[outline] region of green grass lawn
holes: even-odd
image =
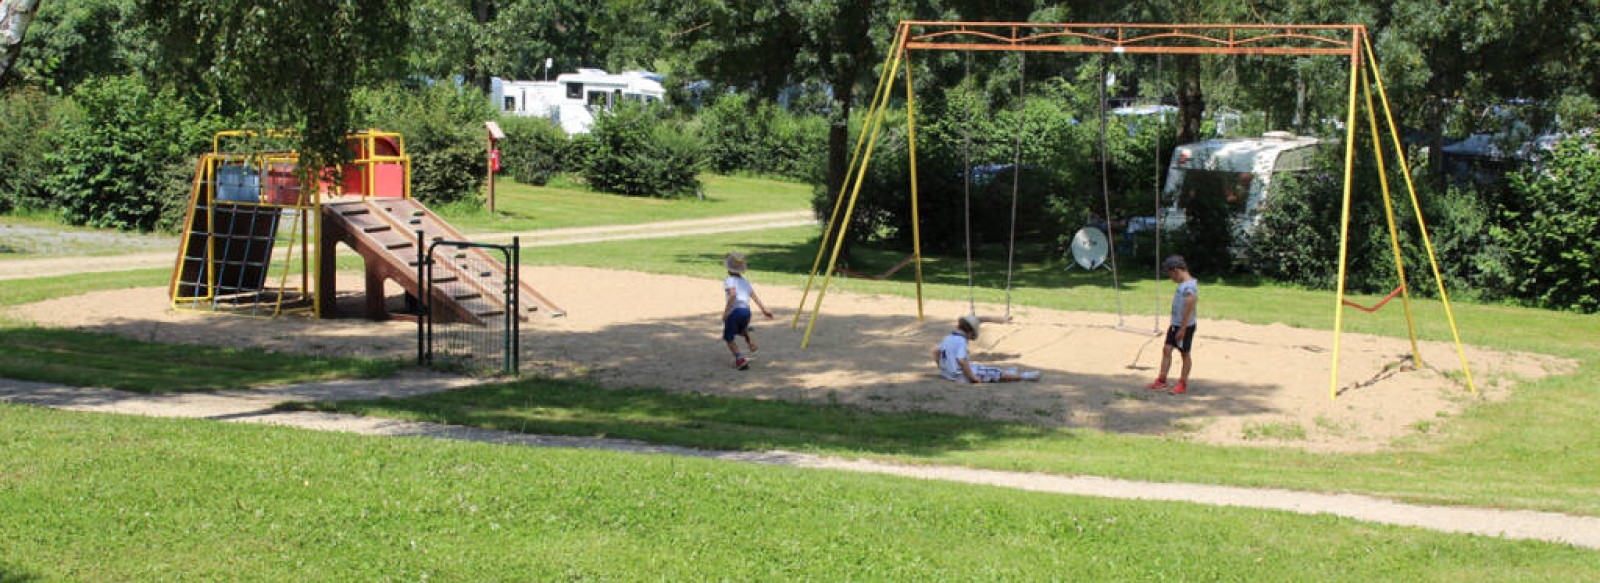
[[[499,179],[496,184],[496,214],[491,216],[482,205],[475,203],[444,206],[434,209],[455,226],[467,233],[503,232],[706,218],[730,215],[805,210],[810,209],[811,186],[760,178],[705,174],[701,176],[705,198],[666,199],[631,197],[593,192],[581,185],[560,179],[545,187],[524,185],[509,179]]]
[[[1479,580],[1600,580],[1600,553],[1541,543],[1504,541],[1276,512],[1038,494],[1004,489],[678,458],[352,436],[277,428],[54,411],[0,404],[0,581],[172,579],[339,580],[410,579],[932,579]],[[1525,384],[1506,402],[1480,403],[1393,451],[1376,454],[1308,454],[1290,450],[1205,446],[1169,439],[1050,428],[927,414],[873,414],[843,407],[620,390],[535,378],[411,400],[307,405],[520,431],[622,437],[709,448],[789,450],[1009,470],[1366,493],[1419,502],[1544,509],[1600,516],[1599,425],[1600,393],[1588,379],[1600,377],[1600,318],[1507,307],[1457,304],[1457,316],[1467,343],[1570,357],[1582,363],[1577,373]],[[15,354],[0,376],[72,383],[88,377],[119,378],[130,389],[229,387],[381,373],[395,364],[345,360],[300,367],[281,355],[197,350],[0,323],[0,351]],[[527,263],[581,265],[719,278],[717,259],[730,248],[747,251],[757,285],[803,285],[815,254],[816,229],[798,229],[551,247],[523,255]],[[1331,329],[1332,294],[1202,275],[1205,317]],[[1055,309],[1115,311],[1119,302],[1107,272],[1066,271],[1055,261],[1019,266],[1013,302]],[[97,289],[165,285],[165,269],[0,282],[0,307]],[[980,257],[974,290],[959,258],[928,261],[929,298],[1003,302],[1004,262]],[[573,226],[606,213],[627,222],[699,217],[698,200],[662,217],[651,201],[611,197],[603,208],[571,212],[571,224],[536,224],[541,217],[484,217],[478,231]],[[1129,277],[1120,299],[1130,318],[1164,312],[1171,285]],[[1347,312],[1346,330],[1397,336],[1406,333],[1397,309],[1374,316]],[[1423,299],[1415,305],[1423,338],[1449,340],[1439,303]],[[844,281],[850,291],[911,296],[909,267],[891,281]],[[861,248],[856,269],[876,273],[897,262],[902,254]],[[744,200],[730,214],[794,208],[793,202],[769,210]]]
[[[1173,503],[1109,500],[881,476],[751,465],[689,458],[360,436],[263,426],[56,411],[0,404],[0,515],[5,517],[5,544],[0,546],[0,580],[257,580],[261,581],[480,580],[985,580],[1516,581],[1600,579],[1600,553],[1556,545],[1375,525],[1340,518]]]

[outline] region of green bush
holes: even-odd
[[[1286,175],[1277,185],[1239,259],[1244,270],[1277,280],[1319,289],[1334,289],[1338,275],[1340,205],[1343,197],[1339,152],[1327,151],[1320,156],[1316,172]],[[1454,294],[1490,299],[1506,296],[1495,284],[1507,272],[1501,250],[1487,237],[1491,214],[1487,201],[1497,197],[1495,192],[1468,186],[1451,186],[1439,192],[1431,182],[1418,181],[1415,185],[1437,261],[1447,288]],[[1388,293],[1398,285],[1393,248],[1380,184],[1372,167],[1358,164],[1353,180],[1346,272],[1346,290],[1364,293]],[[1391,167],[1389,181],[1400,250],[1413,296],[1438,296],[1428,248],[1424,245],[1403,177]],[[1426,169],[1413,169],[1413,176],[1426,175]]]
[[[1056,95],[1029,98],[1021,117],[1021,154],[1017,153],[1019,114],[1014,107],[992,107],[985,98],[960,86],[937,97],[919,101],[916,122],[919,215],[923,247],[928,253],[949,254],[961,252],[967,245],[967,230],[970,225],[972,247],[1009,247],[1012,241],[1012,205],[1015,186],[1017,245],[1048,248],[1064,254],[1065,242],[1081,227],[1088,208],[1102,209],[1097,165],[1093,163],[1097,143],[1091,130],[1076,121],[1066,98]],[[878,138],[862,184],[850,230],[860,240],[885,242],[908,251],[912,243],[909,136],[904,109],[893,108],[885,112],[882,135]],[[832,214],[834,193],[820,193],[813,202],[822,218]],[[852,120],[852,145],[863,120]]]
[[[825,179],[827,156],[827,142],[828,122],[825,117],[817,115],[795,115],[773,107],[779,113],[772,118],[764,140],[767,164],[757,167],[755,171],[813,183],[822,183]]]
[[[46,180],[47,205],[57,209],[66,223],[96,227],[146,231],[154,229],[177,200],[186,201],[190,191],[186,181],[181,188],[168,175],[174,166],[208,147],[210,136],[219,124],[214,118],[190,111],[172,90],[151,91],[140,77],[124,76],[82,85],[72,99],[81,114],[64,116],[59,128],[57,147],[45,157],[53,172]]]
[[[44,205],[44,181],[49,172],[45,156],[52,149],[50,139],[54,132],[53,99],[38,90],[24,90],[0,96],[0,170],[0,213],[7,213],[19,208],[37,208]]]
[[[507,137],[497,145],[501,153],[502,172],[524,184],[543,186],[556,174],[566,170],[571,142],[563,130],[549,120],[541,118],[518,116],[504,116],[499,122]]]
[[[1491,236],[1505,251],[1510,267],[1503,283],[1519,297],[1541,307],[1592,313],[1600,310],[1600,289],[1594,283],[1600,270],[1600,189],[1600,160],[1592,137],[1575,137],[1564,140],[1539,164],[1510,176],[1511,195],[1501,205],[1500,221],[1490,229]]]
[[[624,103],[611,113],[598,116],[589,136],[574,147],[584,155],[583,174],[591,187],[599,191],[635,196],[646,196],[667,198],[694,195],[700,188],[698,174],[704,165],[702,152],[698,141],[670,122],[656,117],[650,108]]]
[[[475,197],[487,176],[487,131],[483,123],[495,117],[486,99],[472,89],[440,84],[416,89],[396,86],[358,92],[356,123],[400,133],[404,139],[406,150],[412,159],[412,192],[414,197],[426,203],[443,205]]]
[[[1283,176],[1276,185],[1271,200],[1263,206],[1260,220],[1248,239],[1241,257],[1242,267],[1247,271],[1285,282],[1323,289],[1333,288],[1337,273],[1340,184],[1339,175],[1320,167],[1315,173]]]
[[[825,169],[827,141],[827,119],[817,115],[796,115],[772,103],[759,101],[743,92],[723,96],[697,115],[695,132],[705,149],[707,163],[713,171],[723,174],[742,172],[786,177],[799,180],[820,180]]]

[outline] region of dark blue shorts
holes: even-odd
[[[723,340],[726,342],[732,342],[736,336],[746,334],[752,315],[750,308],[737,308],[732,310],[725,322],[723,333]]]
[[[1170,326],[1165,339],[1165,345],[1172,346],[1182,353],[1188,353],[1192,347],[1196,328],[1196,324],[1187,327],[1185,335],[1181,343],[1176,340],[1176,334],[1179,328],[1178,326]]]

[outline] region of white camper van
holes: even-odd
[[[1162,225],[1165,230],[1180,227],[1185,223],[1187,203],[1197,195],[1223,196],[1235,213],[1235,236],[1247,236],[1258,222],[1263,205],[1269,200],[1276,182],[1286,173],[1312,169],[1317,147],[1328,142],[1314,137],[1296,136],[1287,132],[1267,132],[1259,138],[1223,138],[1182,145],[1175,148],[1162,194],[1164,208]]]
[[[625,101],[648,103],[661,102],[666,94],[659,75],[643,71],[629,71],[613,75],[601,69],[583,68],[574,73],[561,74],[553,81],[511,81],[496,78],[492,80],[492,92],[495,105],[504,114],[544,117],[556,123],[569,135],[588,133],[594,121],[595,113],[608,110]]]

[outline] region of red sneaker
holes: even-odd
[[[1170,394],[1175,395],[1180,395],[1186,393],[1186,383],[1179,381],[1169,392]]]
[[[748,370],[749,366],[748,358],[742,357],[738,357],[735,361],[734,368],[738,370]]]
[[[1146,390],[1165,390],[1169,387],[1165,380],[1157,380],[1145,386]]]

